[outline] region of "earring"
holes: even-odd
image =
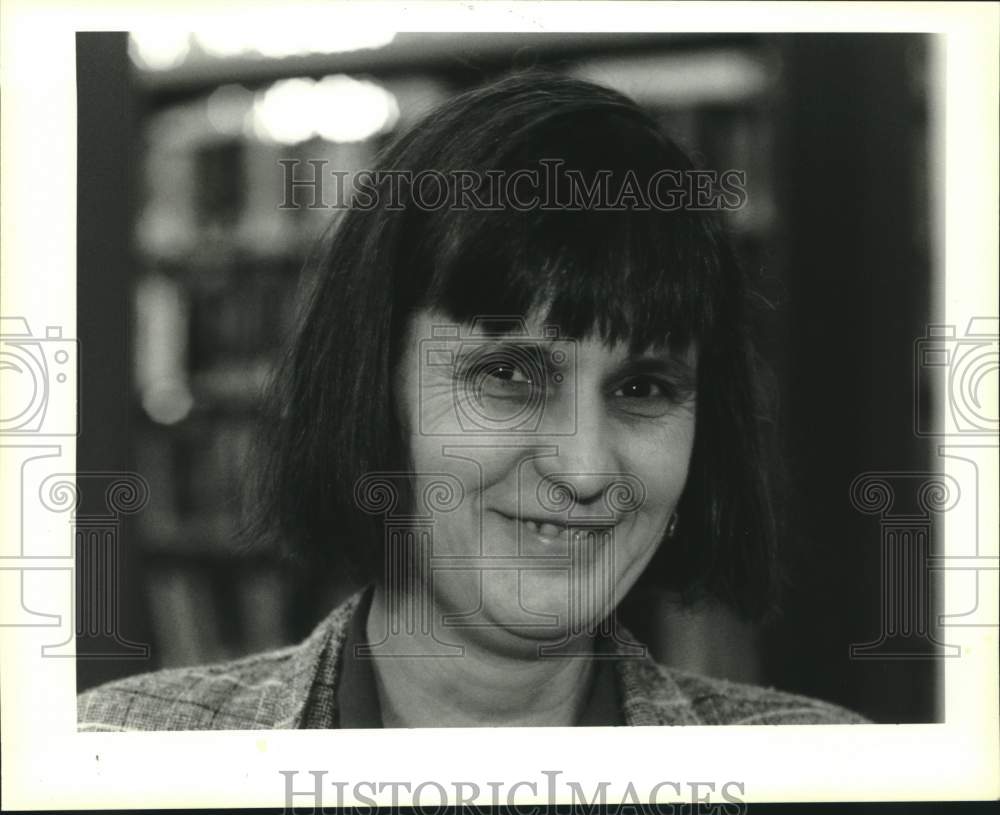
[[[666,532],[666,538],[673,538],[676,532],[679,519],[678,513],[675,510],[668,521]]]

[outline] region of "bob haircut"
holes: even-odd
[[[639,582],[677,592],[685,599],[716,598],[750,619],[770,611],[775,579],[775,524],[769,496],[753,353],[747,331],[748,288],[714,212],[686,207],[602,207],[592,199],[579,206],[417,206],[415,187],[397,186],[395,201],[387,180],[372,184],[365,203],[346,210],[318,258],[316,282],[297,336],[272,384],[263,419],[251,531],[265,534],[298,558],[320,558],[365,580],[381,580],[382,520],[363,513],[355,503],[355,484],[367,472],[408,471],[409,451],[391,386],[409,321],[418,310],[431,307],[461,324],[483,314],[512,315],[540,313],[567,338],[598,336],[607,343],[626,342],[634,352],[658,345],[681,351],[695,343],[698,351],[696,431],[689,478],[679,505],[677,531],[659,550]],[[449,100],[388,147],[376,169],[439,175],[454,193],[462,174],[473,178],[480,200],[489,201],[488,177],[535,169],[544,173],[557,160],[589,181],[604,174],[611,190],[633,178],[645,187],[658,171],[690,172],[693,164],[646,113],[627,97],[598,85],[546,73],[517,74]],[[572,193],[565,178],[554,185],[559,201]]]

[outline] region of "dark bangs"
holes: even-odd
[[[561,336],[578,339],[596,335],[609,344],[627,343],[634,354],[656,345],[681,350],[694,341],[703,341],[711,329],[720,260],[703,232],[705,227],[688,214],[651,211],[563,211],[559,212],[469,213],[447,225],[455,250],[440,252],[428,260],[432,272],[422,305],[438,309],[457,322],[468,322],[481,314],[524,315],[539,312],[546,323],[557,325]]]

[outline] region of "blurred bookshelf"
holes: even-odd
[[[517,67],[544,66],[621,89],[652,112],[703,168],[745,170],[748,205],[725,216],[737,250],[769,312],[781,311],[791,266],[784,153],[789,149],[789,68],[786,50],[766,35],[576,35],[390,34],[329,54],[307,48],[282,54],[243,45],[219,52],[218,42],[186,35],[169,47],[136,33],[130,44],[138,111],[138,199],[134,240],[136,267],[132,281],[134,422],[130,438],[137,470],[151,483],[150,506],[141,515],[136,533],[142,553],[155,656],[159,667],[208,662],[290,642],[304,635],[351,586],[341,576],[293,573],[269,549],[239,545],[241,488],[262,388],[295,327],[305,259],[335,215],[331,208],[281,208],[285,191],[282,160],[327,160],[324,172],[371,167],[381,146],[441,100]],[[663,613],[645,633],[656,656],[671,664],[746,681],[763,677],[756,632],[714,610],[699,619],[673,612],[664,598]],[[788,325],[773,312],[762,331],[762,350],[780,379],[787,374]],[[918,57],[913,65],[913,144],[924,145],[924,62]],[[917,212],[918,234],[926,235],[924,212]]]

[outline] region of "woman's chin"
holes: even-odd
[[[541,572],[520,574],[520,581],[502,581],[505,585],[484,592],[477,611],[471,614],[447,615],[444,631],[449,635],[458,633],[458,639],[479,643],[490,649],[513,652],[528,647],[565,643],[594,634],[599,624],[616,607],[612,591],[595,591],[592,587],[575,584],[572,588],[565,572]]]

